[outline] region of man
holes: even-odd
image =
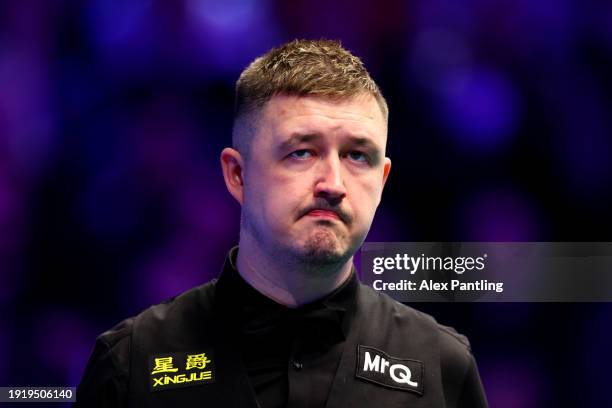
[[[359,60],[334,41],[314,41],[294,41],[269,51],[245,69],[238,81],[232,147],[221,152],[221,163],[227,188],[242,207],[239,246],[229,252],[220,278],[146,310],[100,336],[77,393],[77,406],[134,407],[188,406],[219,407],[359,407],[378,405],[384,407],[483,407],[487,404],[467,339],[423,314],[358,283],[353,266],[353,256],[366,237],[392,165],[385,155],[388,110],[384,97]]]

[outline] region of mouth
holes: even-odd
[[[305,214],[305,215],[311,217],[323,218],[328,219],[332,219],[341,220],[341,217],[335,212],[330,210],[318,209],[314,209]]]

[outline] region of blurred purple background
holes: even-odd
[[[41,1],[0,2],[0,385],[76,385],[97,334],[146,307],[217,276],[226,251],[237,242],[239,208],[224,188],[218,162],[219,151],[230,142],[233,84],[245,64],[271,47],[297,37],[338,39],[363,59],[391,105],[389,155],[395,163],[369,241],[611,241],[612,153],[612,3],[553,0],[290,1],[221,0]],[[417,305],[470,337],[492,407],[612,407],[608,373],[612,360],[612,306],[606,304],[429,304]]]

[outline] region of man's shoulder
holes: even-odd
[[[169,345],[180,344],[180,340],[188,341],[190,337],[185,333],[198,332],[195,328],[202,324],[207,314],[213,309],[215,279],[144,310],[140,313],[123,321],[97,337],[94,348],[77,391],[77,406],[123,406],[127,392],[129,378],[133,376],[131,360],[134,354],[141,356],[153,351],[158,347],[164,348]]]
[[[428,357],[439,372],[447,406],[462,406],[487,407],[486,401],[480,380],[476,363],[467,337],[457,332],[454,328],[438,323],[433,316],[401,303],[369,287],[362,285],[361,298],[362,315],[369,325],[367,332],[376,339],[382,338],[379,333],[385,333],[383,343],[398,353],[410,350],[423,358]]]
[[[458,358],[467,361],[471,358],[471,349],[469,341],[466,336],[461,334],[451,327],[438,323],[434,317],[415,308],[397,301],[385,294],[377,291],[365,285],[361,286],[369,298],[370,306],[372,313],[386,315],[391,322],[396,327],[410,330],[415,326],[426,330],[430,330],[436,334],[442,359],[449,357]]]
[[[215,278],[209,282],[184,292],[145,309],[136,315],[125,319],[110,329],[98,336],[97,340],[109,349],[120,347],[134,335],[134,330],[161,331],[166,325],[179,326],[184,325],[186,320],[197,319],[213,311]]]

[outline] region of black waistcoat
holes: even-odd
[[[366,286],[360,284],[356,294],[355,314],[326,406],[330,408],[351,407],[446,407],[459,398],[458,393],[472,358],[465,338],[439,325],[429,316],[396,302]],[[127,386],[128,407],[176,407],[191,406],[214,407],[257,407],[255,396],[231,338],[226,335],[222,322],[217,320],[215,312],[215,280],[187,292],[171,301],[154,306],[133,318],[129,350],[129,378]],[[152,388],[152,363],[156,357],[175,356],[178,362],[186,353],[208,352],[212,380],[159,387],[159,391]],[[447,366],[455,372],[457,386],[443,386],[441,367]],[[441,361],[441,344],[450,342],[457,351],[451,362]],[[395,378],[401,380],[396,385],[390,375],[391,367]],[[406,377],[405,367],[409,367],[411,377]],[[178,372],[170,372],[169,378]]]

